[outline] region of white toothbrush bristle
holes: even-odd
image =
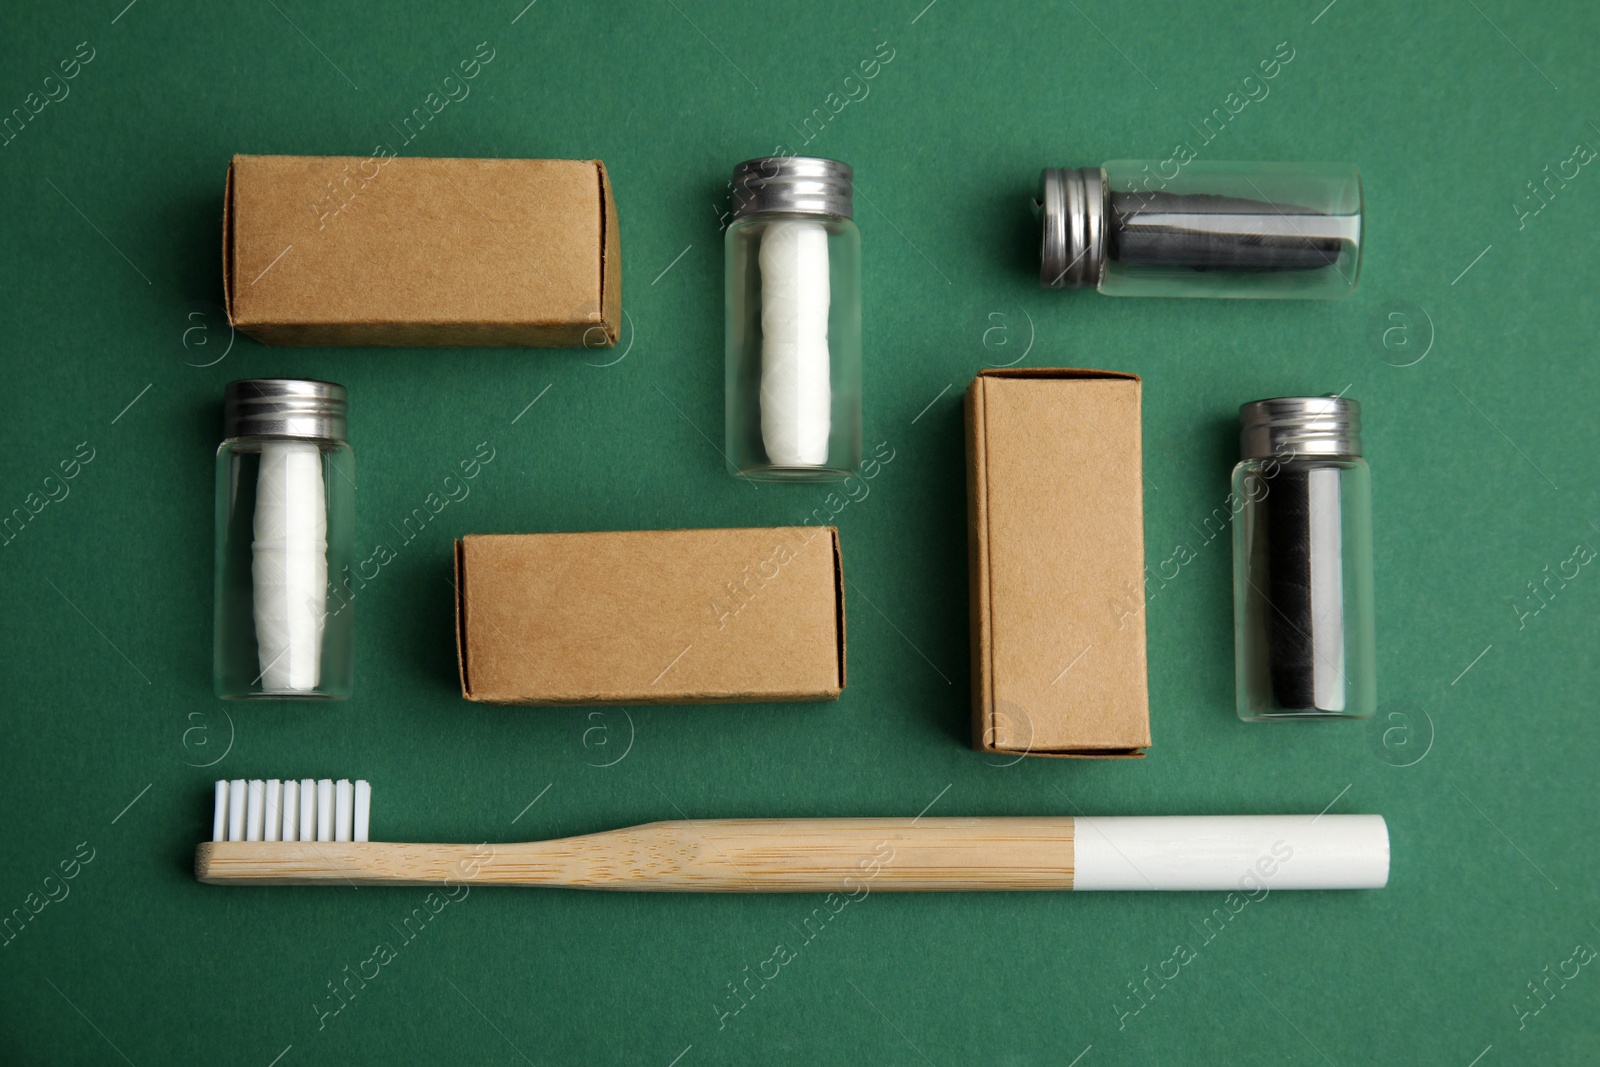
[[[266,782],[265,797],[265,819],[263,841],[276,841],[280,839],[281,823],[281,780],[269,778]]]
[[[264,804],[265,784],[263,780],[249,780],[248,784],[246,818],[246,841],[262,841],[264,822]]]
[[[213,841],[288,842],[365,842],[369,840],[371,788],[367,780],[232,779],[214,782]]]
[[[234,779],[229,782],[227,825],[228,825],[228,841],[244,841],[246,781],[242,779]]]
[[[214,807],[213,841],[221,841],[225,839],[227,812],[228,780],[217,780],[215,784]]]
[[[370,783],[364,779],[355,781],[353,841],[364,842],[369,840],[371,790]]]
[[[315,783],[313,779],[307,778],[301,780],[299,788],[299,822],[298,841],[315,841],[315,824],[316,802]]]
[[[350,779],[339,779],[335,785],[335,828],[334,837],[335,841],[344,842],[351,840],[353,825],[353,788]]]
[[[334,813],[333,790],[333,781],[329,779],[317,780],[316,842],[331,842],[333,838],[333,817]]]
[[[295,780],[285,779],[282,785],[281,840],[291,842],[298,841],[298,808],[299,786]]]

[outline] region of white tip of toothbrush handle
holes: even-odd
[[[1383,817],[1375,815],[1191,816],[1080,818],[1074,820],[1074,890],[1233,890],[1259,892],[1282,889],[1343,889],[1382,888],[1388,880],[1390,854],[1388,832]]]

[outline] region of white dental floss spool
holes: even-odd
[[[784,467],[821,466],[827,462],[831,418],[830,355],[828,345],[830,290],[827,232],[820,222],[781,220],[770,222],[761,240],[759,258],[762,288],[762,370],[760,396],[762,437],[770,462]]]
[[[320,677],[321,648],[327,596],[327,542],[326,501],[321,452],[315,443],[300,441],[271,441],[262,444],[257,484],[252,549],[253,604],[263,691],[290,694],[315,690]]]

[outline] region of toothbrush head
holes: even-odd
[[[213,841],[368,842],[371,790],[368,780],[305,779],[297,780],[217,780],[215,786]]]

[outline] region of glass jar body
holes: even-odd
[[[726,311],[725,390],[725,457],[729,471],[737,476],[768,481],[835,481],[859,472],[862,460],[860,240],[855,224],[848,218],[795,212],[765,212],[739,218],[729,226],[725,241]]]
[[[1231,484],[1238,513],[1234,523],[1234,597],[1237,710],[1241,720],[1258,721],[1292,718],[1367,718],[1376,710],[1374,595],[1370,471],[1360,457],[1314,457],[1249,459],[1235,466]]]
[[[1180,152],[1165,160],[1108,161],[1102,169],[1106,199],[1104,267],[1098,290],[1109,295],[1256,298],[1340,298],[1353,292],[1359,275],[1363,221],[1363,189],[1357,168],[1343,164],[1199,162]]]
[[[344,440],[248,436],[225,439],[216,456],[214,653],[213,666],[215,692],[223,699],[344,699],[352,693],[353,674],[351,593],[342,583],[355,559],[353,452]]]

